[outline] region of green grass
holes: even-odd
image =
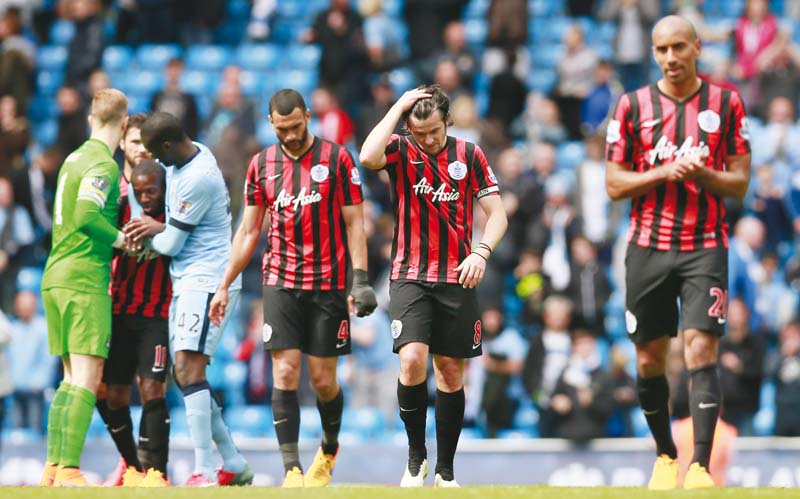
[[[420,499],[428,498],[523,499],[613,499],[656,498],[743,499],[747,498],[770,499],[795,498],[800,496],[800,489],[752,488],[726,488],[702,491],[649,492],[643,488],[611,487],[596,487],[578,488],[574,487],[514,486],[493,487],[489,486],[469,487],[453,490],[427,488],[410,490],[393,487],[353,486],[338,486],[325,489],[284,490],[277,488],[227,488],[199,489],[183,488],[153,489],[136,489],[116,488],[112,490],[103,488],[87,489],[61,489],[30,487],[0,487],[0,497],[12,499],[77,498],[84,499],[146,499],[189,499],[220,498],[224,499],[277,498],[366,499],[401,498]]]

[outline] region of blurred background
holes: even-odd
[[[87,138],[87,106],[96,90],[113,85],[128,94],[130,114],[158,110],[176,114],[191,137],[212,148],[230,188],[234,214],[240,213],[246,164],[254,153],[277,140],[267,119],[267,101],[274,91],[288,86],[302,92],[311,108],[313,133],[347,146],[357,159],[360,143],[402,92],[421,83],[437,82],[450,95],[453,122],[448,133],[480,144],[496,172],[510,223],[506,237],[494,253],[480,291],[485,355],[468,363],[465,441],[562,438],[581,447],[596,438],[643,437],[649,433],[636,401],[633,345],[625,338],[623,286],[628,204],[609,202],[604,185],[604,121],[619,95],[660,78],[649,48],[652,23],[666,13],[679,13],[693,21],[704,44],[699,69],[704,79],[741,92],[748,110],[753,155],[751,187],[744,201],[727,203],[731,231],[728,333],[721,342],[720,368],[724,398],[723,427],[740,436],[800,436],[800,254],[800,128],[796,122],[800,91],[800,0],[125,0],[0,0],[0,310],[5,315],[0,334],[0,462],[43,439],[47,409],[59,375],[57,359],[50,356],[38,285],[48,252],[56,177],[63,158]],[[351,444],[403,444],[405,436],[396,408],[397,358],[392,354],[388,314],[388,270],[393,223],[385,176],[364,170],[370,275],[383,306],[369,318],[352,320],[353,355],[342,360],[339,372],[347,397],[342,440]],[[244,299],[209,369],[210,382],[226,405],[226,419],[238,438],[273,438],[270,408],[271,364],[261,348],[261,269],[264,241],[244,276]],[[674,418],[688,417],[688,396],[680,342],[676,340],[668,365]],[[321,435],[312,390],[303,382],[301,439],[313,441]],[[169,393],[174,439],[188,436],[179,392]],[[97,416],[89,437],[110,442]]]

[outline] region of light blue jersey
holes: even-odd
[[[166,167],[166,210],[167,224],[187,233],[187,237],[181,248],[173,255],[170,270],[174,295],[185,291],[215,293],[231,254],[231,224],[230,203],[227,188],[215,158],[207,146],[194,142],[199,150],[189,162],[179,167]],[[229,290],[241,289],[241,277],[237,277]]]

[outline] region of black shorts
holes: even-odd
[[[643,343],[667,336],[676,337],[679,325],[683,329],[691,328],[713,333],[719,336],[724,334],[727,311],[728,253],[726,248],[703,249],[689,252],[681,252],[676,250],[664,251],[642,248],[634,244],[629,244],[626,256],[626,329],[631,339],[636,343]],[[680,297],[680,312],[677,306]]]
[[[130,315],[112,315],[112,332],[108,357],[104,365],[103,382],[107,384],[120,385],[129,385],[133,383],[135,373],[144,378],[150,378],[164,383],[170,364],[168,344],[168,319],[158,317],[152,318]]]
[[[405,343],[420,342],[427,344],[431,353],[455,358],[468,358],[480,356],[482,352],[480,315],[475,289],[466,289],[457,284],[433,283],[419,281],[395,280],[390,283],[390,303],[391,333],[394,340],[393,349],[396,354]]]
[[[349,319],[346,294],[344,290],[317,291],[299,290],[273,286],[264,286],[263,294],[264,325],[262,330],[265,350],[299,349],[304,353],[320,357],[334,357],[349,354],[351,350]]]

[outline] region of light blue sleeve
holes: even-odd
[[[190,233],[202,220],[208,210],[214,202],[221,202],[214,198],[214,180],[212,176],[201,175],[180,180],[176,188],[176,194],[170,198],[172,205],[168,207],[169,219],[168,224]]]
[[[28,213],[24,208],[16,207],[14,211],[14,239],[21,247],[33,243],[35,239],[35,235],[34,228]]]
[[[164,231],[154,236],[151,242],[151,248],[160,254],[173,257],[179,253],[188,238],[190,231],[186,231],[178,228],[168,223]]]

